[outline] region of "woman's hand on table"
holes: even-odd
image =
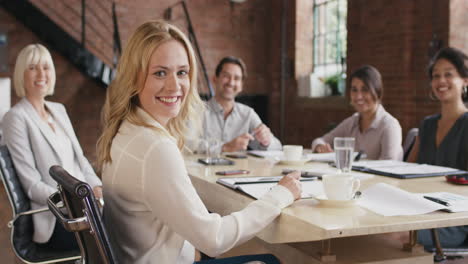
[[[330,144],[326,143],[327,144],[320,144],[315,147],[315,152],[320,153],[324,153],[333,152],[333,150]]]
[[[301,198],[302,189],[302,185],[300,181],[299,182],[300,176],[301,176],[299,171],[295,171],[286,175],[280,180],[278,184],[283,186],[287,188],[292,194],[294,198],[294,200]]]

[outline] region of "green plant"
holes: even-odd
[[[340,93],[338,89],[338,84],[341,77],[341,74],[339,73],[327,77],[324,81],[324,82],[331,90],[331,94],[334,95],[340,95]]]

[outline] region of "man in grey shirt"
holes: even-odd
[[[207,109],[204,114],[203,128],[204,138],[209,139],[215,138],[221,141],[221,151],[225,152],[229,152],[246,150],[247,148],[259,150],[280,150],[282,146],[279,140],[272,134],[270,130],[261,120],[257,113],[250,107],[241,103],[235,102],[235,97],[243,90],[243,82],[246,77],[246,67],[242,60],[235,57],[229,56],[222,59],[217,66],[213,80],[215,87],[215,96],[207,102]]]

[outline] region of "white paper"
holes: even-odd
[[[330,167],[317,168],[305,170],[300,170],[308,173],[311,175],[322,176],[328,174],[335,174],[340,172],[337,168],[328,166]],[[354,171],[350,171],[345,174],[350,175],[360,180],[364,180],[369,179],[374,177],[374,175],[373,174],[358,172]]]
[[[282,158],[284,156],[283,151],[278,151],[280,150],[274,151],[270,151],[256,150],[252,150],[247,152],[257,156],[265,158],[277,158],[278,160]]]
[[[307,160],[323,162],[335,162],[335,152],[331,152],[327,153],[310,153],[303,155],[305,156]],[[353,160],[358,154],[358,152],[354,152],[353,155]],[[366,155],[364,153],[361,157],[361,158]]]
[[[272,188],[278,183],[261,183],[259,184],[244,184],[239,186],[239,189],[257,199],[258,199],[268,192]],[[323,185],[321,181],[309,181],[305,182],[302,182],[302,191],[301,198],[310,198],[320,196],[325,194],[324,192]]]
[[[279,180],[284,176],[272,176],[270,177],[250,177],[228,178],[222,178],[222,181],[218,180],[219,183],[234,189],[237,189],[257,199],[258,199],[268,192],[271,188],[278,184],[277,182],[273,183],[262,183],[260,179],[271,180]],[[314,181],[301,181],[302,185],[302,191],[301,198],[311,198],[317,196],[324,195],[323,185],[321,181],[316,180]],[[249,181],[254,181],[259,179],[259,183],[255,184],[240,184],[238,183]]]
[[[379,183],[370,187],[363,191],[361,197],[358,202],[359,205],[369,210],[381,215],[387,216],[410,215],[415,215],[424,214],[446,208],[445,206],[436,203],[423,198],[419,195],[405,191],[389,184]]]
[[[440,200],[449,203],[449,207],[448,205],[445,210],[449,211],[450,212],[461,212],[468,211],[468,197],[452,193],[446,192],[434,192],[430,193],[423,193],[418,195],[423,196],[427,196],[439,199]]]

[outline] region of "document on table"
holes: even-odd
[[[246,152],[251,155],[256,157],[267,158],[275,158],[280,159],[284,157],[283,151],[279,150],[273,150],[269,151],[265,150],[251,150]]]
[[[446,206],[427,200],[420,195],[408,192],[391,185],[383,183],[378,183],[362,191],[362,195],[358,202],[360,206],[381,215],[385,216],[414,215],[424,214],[438,210],[444,209],[448,208]]]
[[[326,162],[334,162],[335,160],[335,155],[334,151],[329,153],[307,153],[303,155],[303,158],[307,160],[313,161]],[[252,150],[247,152],[249,154],[253,156],[265,158],[271,158],[282,159],[284,156],[283,151],[268,151],[256,150]],[[358,154],[358,152],[354,152],[352,157],[356,157]]]
[[[256,199],[258,199],[268,192],[272,188],[276,185],[283,176],[271,176],[269,177],[255,177],[221,178],[217,180],[217,184],[218,183],[232,189],[240,191]],[[317,196],[324,195],[324,191],[323,187],[322,182],[317,180],[313,178],[301,178],[302,187],[302,191],[301,198],[311,198]]]
[[[433,193],[428,193],[418,194],[421,196],[433,202],[444,205],[446,208],[442,210],[444,210],[450,212],[461,212],[468,211],[468,197],[466,196],[461,195],[447,192],[431,192]]]
[[[327,167],[322,167],[304,170],[301,170],[301,176],[304,177],[322,177],[323,175],[330,174],[334,174],[339,173],[338,169],[334,167],[329,166]],[[367,173],[352,171],[345,173],[348,175],[350,175],[360,180],[364,180],[369,179],[374,177],[374,175]],[[286,174],[296,170],[297,169],[283,169],[283,174]]]
[[[313,161],[326,162],[335,162],[335,154],[334,152],[331,152],[327,153],[310,153],[303,155],[305,156],[307,160]],[[359,152],[354,152],[353,155],[353,159],[357,156]]]
[[[377,174],[387,176],[399,178],[415,178],[420,177],[441,176],[458,174],[467,173],[467,172],[452,168],[432,165],[424,164],[412,163],[399,161],[389,160],[379,160],[375,161],[367,161],[355,162],[353,165],[353,170]]]

